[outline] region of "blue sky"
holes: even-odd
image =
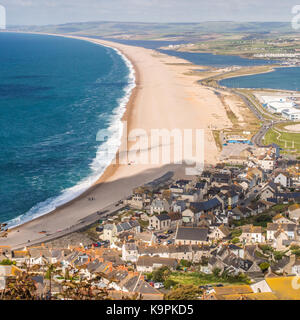
[[[300,0],[0,0],[0,4],[6,7],[7,13],[7,23],[10,25],[35,25],[56,24],[72,22],[97,21],[128,21],[151,22],[194,22],[227,20],[242,21],[291,21],[293,15],[291,11],[293,6],[300,4]]]

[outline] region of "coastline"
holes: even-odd
[[[183,68],[193,68],[189,66],[168,66],[155,57],[156,52],[148,49],[127,46],[106,41],[56,34],[54,36],[70,37],[104,45],[117,49],[130,60],[135,70],[136,80],[136,85],[132,92],[122,119],[128,121],[128,130],[141,127],[148,130],[154,125],[146,119],[162,111],[162,117],[154,117],[158,128],[172,127],[178,127],[182,128],[189,123],[194,128],[198,128],[197,118],[202,120],[203,128],[207,129],[215,117],[213,112],[222,112],[217,100],[213,102],[214,108],[210,113],[209,118],[205,116],[194,102],[192,107],[183,89],[180,95],[182,99],[178,102],[173,96],[178,93],[178,79],[173,79],[174,71],[178,72]],[[22,246],[26,244],[26,239],[32,241],[47,241],[44,236],[39,235],[41,230],[47,230],[51,237],[62,237],[62,231],[57,229],[69,230],[83,219],[90,216],[95,212],[127,197],[131,192],[133,188],[158,178],[171,169],[177,172],[183,171],[182,166],[174,165],[167,166],[155,165],[143,167],[137,165],[130,167],[117,164],[110,164],[95,184],[79,196],[57,208],[53,211],[36,218],[10,230],[7,238],[0,239],[0,245]],[[164,104],[162,109],[151,101],[155,91],[147,83],[149,77],[153,77],[150,83],[159,87],[157,102]],[[196,78],[189,77],[182,87],[199,91],[201,87],[194,87]],[[213,140],[208,139],[209,143],[209,158],[216,156],[217,150]],[[191,114],[186,117],[182,117],[182,108],[181,103],[191,108]],[[96,194],[97,202],[86,203],[86,196]],[[185,61],[177,58],[159,54],[162,59],[173,61]],[[201,97],[209,94],[212,100],[214,96],[208,89],[201,88]],[[171,118],[167,106],[176,104],[176,109]],[[140,61],[145,58],[149,60],[147,67]],[[153,67],[152,62],[156,68],[154,76],[152,70],[149,74],[149,68]],[[140,71],[141,67],[144,72],[141,77]],[[142,104],[149,104],[149,106],[142,107]],[[165,77],[160,78],[165,72]],[[171,85],[165,80],[170,80]],[[210,131],[206,134],[210,137]],[[171,92],[167,94],[169,88]]]
[[[92,172],[91,175],[81,180],[75,185],[67,189],[63,190],[61,194],[45,201],[46,203],[48,200],[52,201],[46,205],[53,208],[44,210],[44,202],[38,203],[28,211],[21,215],[6,222],[11,230],[15,229],[32,221],[38,219],[59,209],[71,203],[75,200],[83,196],[104,179],[111,164],[114,159],[110,159],[108,163],[101,172]],[[120,127],[122,121],[126,121],[133,98],[132,98],[136,85],[138,75],[138,71],[131,61],[122,51],[106,44],[101,44],[101,46],[109,48],[116,52],[121,58],[126,65],[129,71],[128,78],[128,84],[124,90],[124,96],[119,101],[118,106],[114,109],[114,113],[111,115],[113,119],[108,128],[108,130],[114,126]],[[108,144],[114,138],[111,136],[108,141],[99,146],[96,155],[91,164],[92,167],[97,164],[98,159],[97,155],[101,148]],[[15,32],[17,33],[32,34],[45,35],[68,38],[74,38],[73,36],[52,34],[47,34],[20,32]],[[113,130],[112,135],[119,134],[119,145],[121,144],[122,132],[118,132]],[[32,210],[38,205],[42,205],[38,212],[30,214]],[[75,37],[76,39],[92,43],[90,40],[86,41],[85,38]],[[55,206],[56,201],[64,203]],[[72,191],[78,187],[80,191]],[[96,45],[100,45],[98,42]],[[118,150],[116,150],[117,155]]]

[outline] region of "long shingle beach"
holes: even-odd
[[[204,157],[206,164],[215,164],[218,158],[218,151],[211,130],[231,126],[222,103],[212,90],[203,87],[198,84],[196,75],[187,74],[190,70],[199,69],[199,66],[193,66],[186,61],[159,53],[152,50],[105,41],[76,37],[83,40],[105,45],[118,49],[130,60],[136,70],[136,87],[133,92],[124,117],[128,124],[129,133],[134,129],[142,129],[150,136],[151,129],[166,129],[170,131],[174,129],[205,129],[205,135]],[[116,202],[129,196],[134,188],[161,176],[168,171],[176,171],[180,175],[184,173],[181,165],[149,164],[127,164],[119,165],[110,165],[95,186],[79,197],[51,213],[27,223],[10,231],[7,238],[0,238],[0,245],[10,245],[15,248],[46,240],[45,235],[39,232],[45,231],[53,237],[59,237],[73,226],[80,224],[80,220],[85,218],[98,211]],[[134,141],[128,142],[129,148],[134,148]],[[91,196],[96,200],[90,201]]]

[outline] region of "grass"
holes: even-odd
[[[238,285],[247,283],[247,280],[243,281],[239,280],[235,280],[225,279],[221,277],[216,277],[215,275],[211,274],[207,274],[195,272],[189,272],[185,273],[181,272],[173,272],[169,277],[169,279],[174,281],[180,284],[187,285],[188,285],[192,284],[198,286],[211,284],[209,285],[222,284],[236,284]]]
[[[213,136],[215,140],[215,142],[219,150],[222,150],[222,145],[220,139],[220,130],[214,130],[212,131],[213,135]]]
[[[277,127],[270,129],[266,134],[264,138],[264,143],[267,145],[272,143],[276,143],[277,144],[286,152],[300,154],[300,134],[298,133],[292,133],[280,131]]]

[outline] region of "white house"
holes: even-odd
[[[131,243],[127,243],[129,244],[123,244],[122,249],[122,260],[125,261],[136,262],[138,258],[138,249],[136,245],[137,244]]]
[[[263,236],[262,227],[258,226],[248,225],[242,227],[242,233],[240,237],[240,239],[244,244],[255,243],[262,243],[265,241],[265,237]]]
[[[291,181],[288,175],[287,174],[279,173],[278,173],[274,179],[274,183],[282,185],[284,187],[290,187],[290,183]]]
[[[269,171],[274,170],[275,160],[271,155],[265,155],[267,156],[262,156],[258,158],[258,163],[263,170],[265,171]]]
[[[170,208],[170,206],[167,200],[163,199],[154,199],[151,204],[150,208],[150,212],[151,214],[155,213],[159,213],[159,214],[165,211],[165,212],[169,212]]]

